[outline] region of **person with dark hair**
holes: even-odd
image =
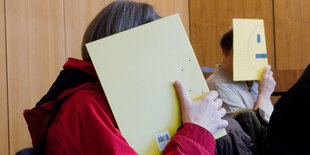
[[[69,58],[63,67],[64,68],[45,96],[39,101],[33,109],[24,111],[24,116],[27,123],[31,135],[33,147],[40,153],[49,154],[137,154],[134,149],[130,147],[120,132],[103,90],[100,84],[95,70],[85,46],[86,43],[94,41],[138,26],[155,20],[160,18],[151,5],[123,0],[113,2],[102,10],[93,20],[89,25],[84,35],[82,46],[82,54],[83,60]],[[212,91],[201,99],[197,101],[192,102],[187,95],[182,83],[176,80],[175,85],[181,104],[182,126],[173,137],[164,150],[163,154],[214,154],[215,150],[215,140],[212,134],[229,124],[226,120],[221,119],[226,113],[225,109],[221,108],[222,102],[216,91]]]
[[[222,37],[220,43],[222,50],[222,59],[221,64],[216,65],[216,69],[214,73],[207,79],[207,83],[210,89],[218,92],[220,97],[223,101],[223,106],[227,111],[229,113],[233,113],[239,109],[244,108],[258,110],[258,108],[263,115],[263,119],[268,122],[270,118],[271,114],[273,110],[273,106],[270,99],[271,95],[275,88],[276,83],[273,77],[273,73],[270,66],[267,66],[258,84],[256,81],[242,81],[234,82],[233,79],[233,30],[231,27]]]
[[[267,66],[260,79],[259,83],[255,81],[239,81],[237,82],[233,81],[233,28],[231,27],[222,37],[220,43],[222,50],[222,59],[221,64],[216,65],[216,68],[214,72],[207,80],[208,87],[212,90],[216,90],[223,102],[223,106],[227,111],[227,117],[231,117],[235,119],[240,125],[245,132],[245,133],[249,135],[256,146],[258,152],[261,153],[264,140],[266,137],[266,129],[273,111],[273,106],[270,98],[275,88],[276,83],[273,77],[273,73],[270,66]]]

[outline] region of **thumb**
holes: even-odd
[[[267,72],[268,74],[271,68],[271,66],[269,64],[265,69],[263,75],[266,75]]]
[[[181,107],[182,106],[185,104],[190,104],[191,102],[191,101],[187,93],[186,92],[186,91],[183,85],[180,81],[175,81],[174,85],[176,89],[179,99],[181,103]]]

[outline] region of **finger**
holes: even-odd
[[[264,73],[262,74],[264,75],[268,74],[271,68],[271,66],[269,64],[265,69]]]
[[[218,111],[220,118],[223,118],[226,114],[226,110],[224,108],[220,108]]]
[[[275,87],[276,84],[276,80],[275,82],[274,78],[272,78],[272,83]]]
[[[273,72],[271,70],[269,73],[269,76],[273,77]]]
[[[215,103],[216,109],[220,109],[222,105],[223,101],[219,98],[218,98],[214,101]]]
[[[218,95],[217,91],[213,90],[211,91],[206,95],[202,98],[204,99],[211,100],[214,101],[217,97],[218,99]]]
[[[175,81],[174,85],[176,89],[179,99],[182,105],[183,104],[187,104],[191,103],[191,101],[188,95],[187,94],[185,89],[183,85],[180,81]]]
[[[227,120],[221,119],[221,120],[218,127],[220,128],[218,129],[221,129],[227,127],[229,123],[228,122]]]

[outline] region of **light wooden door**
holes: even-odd
[[[31,147],[31,142],[30,135],[25,121],[23,117],[23,110],[34,107],[39,100],[47,91],[56,78],[65,60],[64,17],[64,13],[63,0],[6,0],[6,16],[7,50],[8,82],[9,123],[10,149],[10,154],[15,154],[15,152],[26,147]]]

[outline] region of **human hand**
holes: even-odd
[[[214,133],[218,130],[224,128],[228,125],[227,121],[222,119],[226,113],[226,110],[223,108],[221,108],[222,104],[222,100],[218,98],[218,94],[216,91],[212,91],[199,100],[197,101],[192,101],[189,97],[184,87],[181,82],[177,81],[174,84],[178,94],[180,101],[181,105],[182,121],[184,123],[189,122],[187,123],[192,123],[200,126],[204,128],[213,134]]]
[[[273,73],[270,69],[272,68],[270,67],[272,66],[268,65],[265,70],[259,82],[259,94],[265,95],[270,98],[270,97],[274,90],[276,85],[276,83],[273,77]]]

